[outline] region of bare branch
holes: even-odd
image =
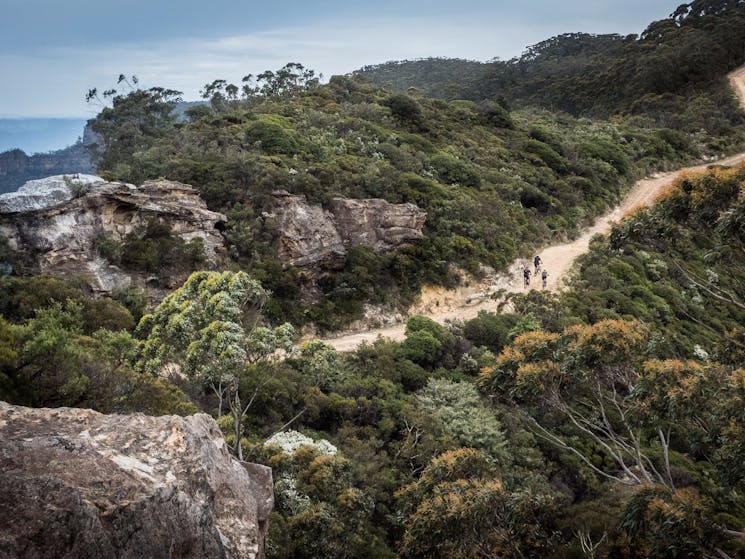
[[[670,428],[668,428],[666,437],[663,433],[661,428],[658,428],[658,433],[663,451],[663,455],[664,459],[666,472],[668,479],[670,488],[675,492],[675,486],[672,477],[669,456],[670,432]]]
[[[307,411],[307,408],[303,408],[303,409],[287,422],[277,431],[265,440],[265,442],[283,431],[288,427],[303,414]]]
[[[604,477],[628,486],[638,485],[641,482],[632,474],[633,481],[624,479],[605,472],[593,464],[577,449],[568,444],[559,437],[546,429],[537,422],[534,418],[527,416],[537,430],[533,433],[553,444],[571,452],[577,456],[590,468],[598,474]]]
[[[713,297],[717,299],[734,305],[741,309],[745,310],[745,304],[737,300],[735,295],[714,285],[714,284],[707,280],[698,276],[692,272],[685,270],[676,260],[672,259],[673,264],[680,270],[687,279],[697,287],[701,288]]]

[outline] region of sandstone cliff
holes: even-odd
[[[426,214],[413,203],[393,204],[381,199],[357,199],[333,198],[331,207],[336,227],[346,246],[368,245],[377,253],[382,253],[423,238],[422,229],[424,225]]]
[[[216,223],[226,220],[223,215],[208,210],[195,189],[183,184],[165,180],[149,181],[138,187],[121,183],[107,183],[96,177],[78,175],[70,177],[50,177],[41,181],[35,181],[16,192],[0,196],[0,234],[8,238],[12,246],[21,255],[24,273],[41,273],[65,276],[84,276],[94,291],[108,292],[115,288],[129,285],[132,277],[98,257],[94,248],[95,237],[102,233],[120,242],[130,234],[141,235],[151,220],[162,222],[186,242],[198,236],[203,240],[207,260],[214,260],[217,252],[222,248],[222,237],[215,228]]]
[[[272,216],[277,233],[277,248],[280,258],[298,267],[332,268],[343,263],[348,248],[360,245],[369,246],[377,253],[385,252],[422,238],[422,231],[426,214],[413,204],[393,204],[381,199],[357,199],[333,198],[330,211],[325,210],[319,206],[308,204],[304,196],[293,195],[283,191],[278,191],[274,193],[275,209]]]
[[[253,464],[242,464],[230,456],[216,423],[208,415],[151,417],[140,415],[105,415],[89,410],[65,408],[51,409],[29,409],[0,402],[0,511],[0,558],[38,558],[87,557],[99,559],[180,558],[254,559],[263,556],[263,544],[269,514],[273,506],[271,469]]]

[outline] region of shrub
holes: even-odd
[[[246,142],[251,145],[255,145],[265,152],[271,154],[280,154],[291,155],[297,153],[299,147],[299,143],[295,135],[278,124],[260,120],[251,124],[246,131],[245,136]]]
[[[440,152],[431,158],[431,164],[438,174],[441,182],[448,184],[458,184],[464,186],[475,187],[479,187],[481,183],[481,178],[477,170],[452,155],[442,152]]]
[[[382,104],[389,107],[393,115],[403,122],[419,127],[423,126],[424,120],[422,111],[418,102],[414,99],[406,95],[400,94],[394,94],[385,99]]]
[[[479,109],[485,120],[492,125],[498,128],[514,129],[515,125],[508,110],[500,104],[486,101],[479,105]]]

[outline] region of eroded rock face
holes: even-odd
[[[271,469],[254,464],[242,464],[230,456],[217,424],[208,415],[151,417],[140,415],[105,415],[89,410],[65,408],[51,409],[29,409],[0,402],[0,511],[0,558],[88,557],[100,559],[179,558],[255,559],[263,556],[263,542],[273,501]]]
[[[0,200],[0,233],[9,239],[12,247],[24,256],[25,273],[41,273],[65,276],[86,276],[92,289],[101,292],[110,292],[113,288],[127,286],[133,277],[100,259],[94,251],[94,240],[98,234],[103,233],[117,241],[123,241],[130,233],[141,235],[145,230],[149,221],[155,219],[168,225],[173,232],[187,242],[196,237],[203,238],[206,260],[214,260],[217,251],[221,250],[224,241],[214,225],[225,220],[225,216],[208,210],[196,190],[187,185],[171,181],[149,181],[138,187],[129,184],[100,182],[90,179],[89,190],[76,198],[65,195],[64,184],[55,190],[52,186],[44,186],[45,195],[33,185],[21,192],[5,195],[6,206]]]
[[[308,204],[304,196],[292,195],[284,191],[276,191],[274,195],[276,209],[273,216],[278,233],[277,250],[280,258],[294,265],[301,267],[313,266],[332,267],[343,263],[346,252],[344,244],[335,227],[332,215],[321,207]]]
[[[292,195],[284,191],[278,191],[274,193],[275,211],[270,217],[274,218],[278,237],[277,245],[279,257],[298,267],[310,267],[331,268],[342,264],[348,248],[360,245],[369,246],[377,253],[382,253],[423,238],[422,230],[426,214],[413,204],[393,204],[381,199],[356,199],[336,198],[332,200],[331,211],[327,211],[319,206],[308,204],[304,196]]]
[[[336,198],[332,199],[332,211],[337,229],[346,246],[368,245],[377,253],[382,253],[423,238],[422,229],[427,215],[414,204],[392,204],[382,199],[357,199]]]

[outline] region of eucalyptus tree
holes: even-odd
[[[200,271],[191,275],[185,283],[162,301],[153,312],[142,317],[137,329],[138,335],[143,339],[138,364],[141,370],[157,373],[168,363],[178,362],[188,376],[208,387],[217,395],[219,402],[218,415],[222,417],[225,404],[231,413],[235,440],[233,449],[238,458],[242,459],[241,437],[243,420],[262,385],[258,385],[246,403],[241,395],[241,378],[249,366],[265,362],[282,351],[291,352],[295,329],[288,323],[273,328],[260,325],[260,312],[270,295],[258,281],[243,272],[216,272]]]

